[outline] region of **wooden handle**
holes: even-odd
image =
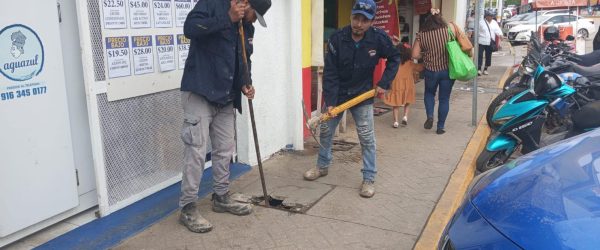
[[[376,92],[375,88],[371,90],[366,92],[342,104],[335,107],[328,113],[323,114],[321,117],[321,122],[327,121],[328,120],[335,116],[356,105],[370,98],[374,97],[376,93]]]

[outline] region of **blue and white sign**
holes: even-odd
[[[171,71],[176,69],[175,52],[174,38],[173,35],[156,35],[156,46],[159,64],[160,73],[161,72]]]
[[[3,76],[13,81],[26,81],[31,79],[40,74],[43,69],[44,63],[44,48],[41,40],[34,30],[22,24],[16,24],[5,27],[0,31],[0,71]]]
[[[131,75],[130,49],[129,42],[129,37],[125,36],[119,37],[107,37],[106,40],[107,65],[108,71],[108,77],[111,78],[122,77]]]
[[[152,46],[152,36],[148,35],[149,36],[132,36],[132,46],[134,69],[134,74],[137,75],[152,73],[154,72],[154,60]]]

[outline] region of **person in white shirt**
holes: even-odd
[[[496,43],[496,38],[501,39],[502,35],[502,31],[497,22],[492,18],[496,15],[493,12],[486,11],[483,19],[480,20],[479,27],[478,44],[479,42],[478,65],[478,75],[482,74],[481,68],[483,60],[483,55],[485,51],[485,66],[483,72],[484,75],[488,75],[487,68],[491,66],[492,55],[493,49]]]

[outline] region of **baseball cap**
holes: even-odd
[[[373,20],[374,16],[375,16],[377,7],[375,2],[372,0],[357,0],[353,6],[351,14],[353,15],[357,14],[361,14],[365,16],[368,20]]]
[[[254,9],[257,16],[257,18],[262,27],[267,27],[267,25],[263,17],[271,6],[271,0],[249,0],[250,6]]]

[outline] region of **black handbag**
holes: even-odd
[[[492,52],[494,52],[498,51],[498,47],[494,39],[492,39],[492,34],[488,24],[487,21],[484,20],[484,22],[485,22],[488,29],[488,31],[490,35],[490,45]]]

